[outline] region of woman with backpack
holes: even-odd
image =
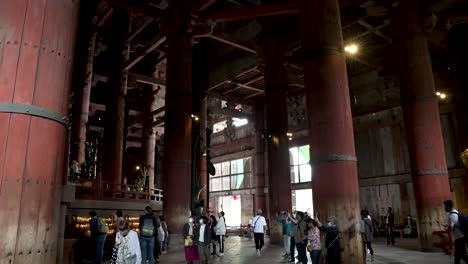
[[[119,221],[117,224],[117,231],[114,249],[111,261],[112,264],[142,264],[142,259],[140,245],[138,235],[135,231],[129,229],[129,225],[127,221]]]

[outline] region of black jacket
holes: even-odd
[[[204,241],[205,245],[209,245],[211,243],[211,239],[212,233],[210,226],[207,224],[205,225],[204,236]],[[199,243],[200,233],[200,229],[201,225],[197,225],[195,226],[194,227],[194,235],[193,242],[194,240],[197,245]]]
[[[388,217],[388,222],[387,226],[390,228],[393,228],[395,224],[394,215],[393,213],[390,213]]]

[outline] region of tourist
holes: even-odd
[[[153,212],[151,207],[147,206],[145,209],[145,215],[142,215],[139,220],[140,239],[140,243],[142,256],[142,264],[146,264],[147,260],[151,264],[155,263],[154,246],[155,248],[155,237],[157,234],[157,229],[160,225],[158,218],[154,216]],[[158,257],[156,255],[156,260]]]
[[[306,215],[302,212],[298,211],[296,214],[296,218],[297,224],[293,227],[293,231],[294,241],[295,241],[298,253],[298,260],[299,260],[298,264],[307,264],[308,261],[307,256],[307,248],[306,250],[307,244],[307,224],[304,219]]]
[[[216,255],[216,242],[217,238],[215,230],[215,226],[217,225],[217,221],[214,215],[210,215],[210,221],[209,226],[211,230],[211,236],[212,251],[211,255]]]
[[[368,216],[369,216],[369,214],[367,210],[363,210],[361,213],[362,218],[361,223],[361,229],[362,239],[364,244],[363,248],[365,253],[364,252],[365,259],[367,255],[366,252],[366,247],[369,251],[371,256],[371,261],[374,261],[374,251],[372,246],[373,236],[373,230],[372,223]]]
[[[314,219],[317,223],[319,230],[326,233],[325,240],[326,254],[326,258],[327,264],[341,264],[340,257],[340,251],[339,242],[338,235],[339,237],[339,232],[336,221],[336,217],[332,216],[327,219],[327,224],[323,225],[317,217]]]
[[[308,222],[308,235],[309,245],[311,248],[310,252],[310,256],[312,263],[313,264],[318,264],[321,252],[322,247],[320,237],[320,230],[318,229],[318,225],[316,221],[312,219],[311,218]]]
[[[195,228],[195,226],[193,222],[193,217],[189,217],[188,222],[184,225],[183,230],[184,242],[184,246],[185,256],[187,264],[193,264],[194,261],[198,261],[200,259],[198,250],[196,244],[193,243]]]
[[[200,220],[199,221],[199,225],[195,228],[194,237],[194,241],[198,246],[199,251],[199,255],[200,255],[202,260],[202,264],[208,264],[209,255],[212,233],[212,232],[208,224],[208,219],[206,216],[202,216]]]
[[[261,216],[263,212],[262,209],[257,209],[257,216],[253,218],[252,223],[253,223],[254,235],[255,244],[257,256],[261,256],[261,249],[263,248],[264,244],[264,238],[265,232],[267,229],[267,225],[265,217]]]
[[[387,214],[385,218],[386,224],[386,230],[387,242],[387,246],[393,246],[395,245],[394,230],[394,226],[395,222],[392,207],[388,207],[387,212]]]
[[[461,224],[459,221],[459,212],[454,208],[454,204],[452,200],[448,200],[444,202],[445,210],[448,214],[448,230],[452,232],[452,236],[454,240],[455,244],[454,261],[455,264],[459,264],[461,260],[468,264],[468,258],[466,249],[465,244],[466,244],[465,235],[461,228]]]
[[[288,259],[290,254],[290,236],[287,229],[288,229],[288,225],[287,220],[288,220],[287,215],[289,214],[285,211],[281,212],[278,212],[277,215],[276,219],[282,226],[283,244],[285,253],[283,256],[284,259]]]
[[[95,211],[91,211],[90,210],[89,215],[91,217],[90,221],[90,225],[91,237],[93,243],[94,255],[93,263],[96,264],[101,264],[104,252],[104,246],[107,235],[108,227],[106,223],[99,217],[98,217],[96,212]]]
[[[120,221],[124,221],[126,219],[124,219],[122,210],[118,209],[120,210],[117,210],[115,214],[113,216],[113,223],[116,228],[117,231],[117,226]]]
[[[290,224],[289,230],[290,240],[290,251],[289,249],[290,255],[290,263],[295,263],[295,252],[296,246],[295,239],[293,233],[293,231],[297,225],[298,221],[296,220],[296,216],[297,212],[295,211],[292,216],[289,213],[288,216],[288,220]]]
[[[142,262],[141,250],[138,235],[134,230],[130,230],[128,222],[124,220],[122,220],[117,223],[117,228],[118,232],[116,234],[115,244],[116,254],[113,254],[113,258],[110,263],[123,264],[141,264]]]
[[[415,225],[414,221],[409,214],[405,220],[404,227],[405,225],[405,227],[403,231],[405,236],[408,237],[412,237],[415,230]]]
[[[168,240],[168,236],[169,236],[167,224],[165,219],[164,215],[162,215],[158,218],[160,218],[160,224],[163,229],[164,233],[164,239],[162,243],[162,254],[167,254]]]
[[[224,241],[226,233],[226,224],[224,216],[225,215],[223,211],[221,211],[218,215],[218,220],[216,225],[214,228],[217,238],[219,245],[219,251],[218,256],[224,256]]]

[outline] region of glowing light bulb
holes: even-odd
[[[446,98],[446,94],[445,93],[441,93],[440,96],[441,99],[445,99]]]
[[[135,168],[136,170],[140,170],[140,166],[136,166]]]
[[[357,45],[355,44],[352,44],[345,46],[344,50],[348,53],[351,54],[355,54],[357,53],[359,49]]]

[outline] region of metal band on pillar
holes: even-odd
[[[357,157],[353,155],[334,154],[330,154],[328,155],[319,157],[311,158],[310,163],[311,165],[321,163],[327,162],[342,161],[350,161],[357,162]]]
[[[43,118],[58,122],[68,128],[69,122],[68,118],[66,116],[59,112],[54,111],[44,108],[32,105],[12,103],[0,103],[0,113],[13,113],[29,115]]]
[[[447,175],[450,173],[446,170],[435,170],[433,171],[425,171],[417,172],[416,174],[417,176],[434,175]]]

